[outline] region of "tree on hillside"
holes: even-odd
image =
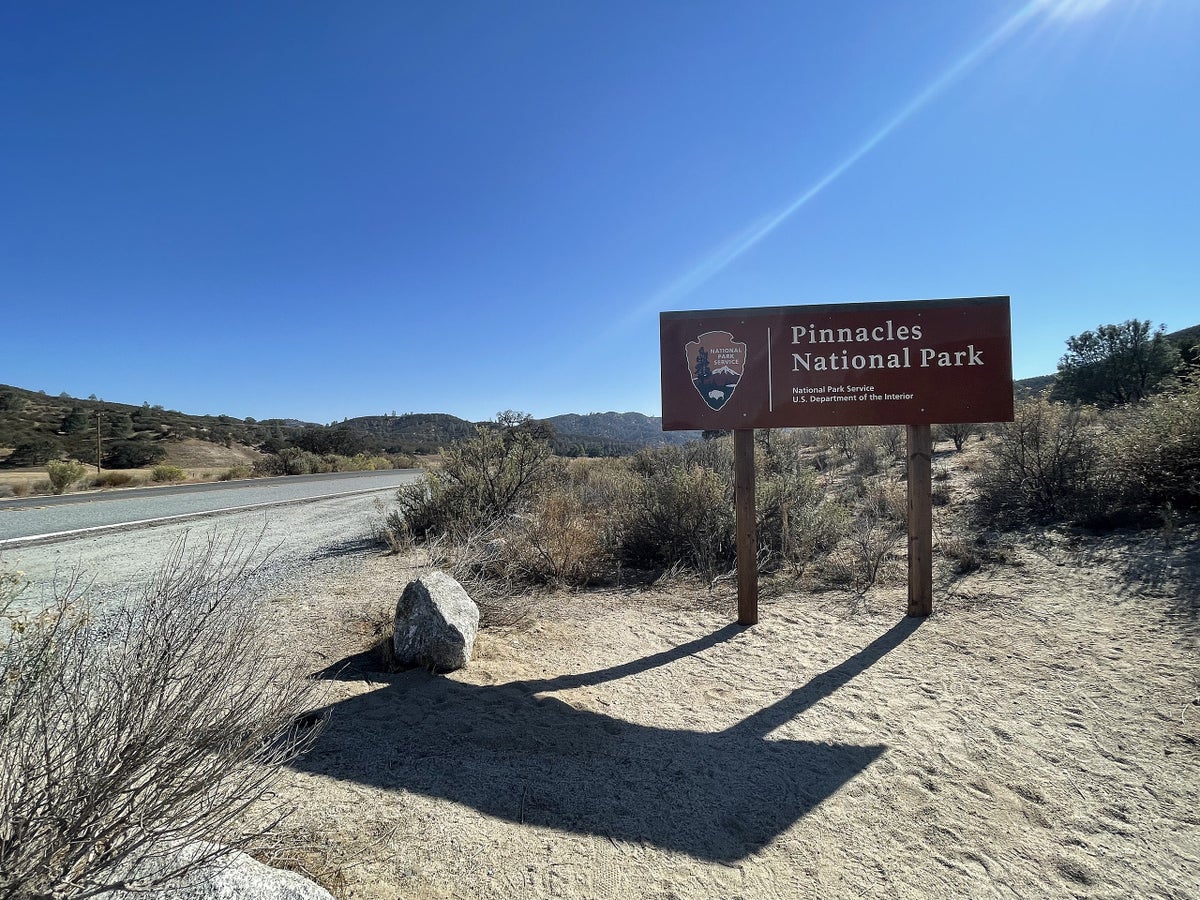
[[[1068,349],[1058,364],[1058,387],[1063,396],[1070,401],[1108,406],[1139,402],[1149,396],[1180,363],[1179,350],[1166,339],[1164,326],[1152,331],[1150,321],[1132,319],[1118,325],[1102,325],[1095,331],[1086,331],[1067,340]]]
[[[74,406],[66,415],[63,419],[61,425],[61,431],[66,434],[73,434],[86,431],[89,425],[89,418],[87,414],[81,407]]]
[[[163,460],[166,455],[166,450],[160,444],[143,441],[119,441],[105,447],[105,453],[103,464],[105,468],[114,469],[129,469],[149,467]]]
[[[105,437],[109,439],[127,439],[134,433],[133,422],[129,413],[123,412],[111,412],[104,415]]]
[[[558,432],[553,424],[545,420],[536,419],[530,414],[521,411],[508,409],[497,413],[495,421],[506,432],[525,434],[532,436],[536,440],[551,444],[558,438]]]
[[[26,399],[11,391],[0,391],[0,412],[20,412],[26,407]]]
[[[43,465],[49,460],[58,458],[64,451],[63,443],[56,438],[39,436],[17,446],[5,462],[9,467],[31,467]]]
[[[1200,362],[1200,326],[1195,326],[1172,334],[1171,339],[1180,352],[1185,368],[1189,368]]]
[[[369,449],[368,444],[364,436],[347,427],[341,426],[329,427],[311,426],[292,436],[291,445],[318,455],[333,454],[351,456]]]

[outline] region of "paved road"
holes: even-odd
[[[397,486],[420,478],[420,472],[410,470],[384,473],[365,473],[359,478],[280,479],[277,483],[249,482],[232,491],[176,491],[162,495],[111,499],[117,510],[130,509],[129,519],[191,503],[193,513],[152,525],[106,528],[53,539],[0,543],[0,569],[22,571],[29,585],[17,606],[33,609],[45,603],[76,575],[90,586],[89,594],[99,602],[133,591],[161,566],[181,539],[190,547],[200,547],[210,541],[252,550],[254,560],[261,563],[251,583],[258,596],[271,597],[282,591],[303,590],[304,585],[323,575],[348,571],[366,555],[381,552],[373,534],[382,525]],[[91,507],[86,503],[53,505],[54,512],[73,515]],[[19,518],[47,511],[27,508],[0,512],[0,516]],[[243,508],[225,512],[212,512],[216,506]],[[269,505],[249,505],[252,498]],[[63,521],[57,519],[50,527],[59,527]]]
[[[385,492],[416,479],[421,474],[416,470],[396,470],[384,472],[355,472],[149,488],[0,501],[0,549],[60,538],[45,537],[84,530],[114,527],[165,519],[201,516],[228,509],[307,501],[317,497],[358,492]]]

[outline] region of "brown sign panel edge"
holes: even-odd
[[[1009,296],[871,302],[660,312],[660,343],[664,430],[683,430],[1012,421],[1013,415],[1010,300]]]

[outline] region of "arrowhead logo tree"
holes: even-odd
[[[687,363],[693,384],[704,402],[713,410],[720,410],[732,396],[743,376],[747,354],[747,344],[735,341],[731,333],[722,331],[706,332],[686,345]]]

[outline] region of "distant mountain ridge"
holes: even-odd
[[[601,438],[643,445],[682,444],[699,436],[699,432],[663,432],[661,417],[654,417],[635,412],[606,412],[583,414],[562,414],[544,420],[554,427],[560,436]]]
[[[541,419],[553,428],[555,449],[559,454],[578,456],[603,456],[627,454],[647,446],[684,443],[699,436],[696,432],[663,432],[660,418],[633,412],[607,412],[584,414],[567,414]],[[338,425],[369,436],[373,443],[392,451],[428,453],[471,436],[477,427],[488,423],[474,423],[448,414],[432,413],[410,413],[396,416],[367,416],[348,419]]]
[[[366,451],[427,454],[435,453],[473,435],[479,424],[445,413],[415,413],[356,417],[326,426],[290,418],[278,418],[259,421],[228,416],[192,415],[144,403],[140,406],[40,392],[9,385],[0,385],[0,461],[7,461],[9,449],[27,448],[12,461],[36,464],[64,453],[94,463],[97,415],[101,416],[103,445],[106,454],[119,445],[136,445],[139,450],[161,457],[165,445],[191,439],[230,446],[234,444],[257,447],[293,441],[302,446],[301,438],[350,432],[355,436],[349,443]],[[564,455],[608,456],[628,454],[646,446],[683,443],[699,434],[661,431],[661,419],[635,412],[558,415],[547,420],[554,430],[556,451]]]
[[[160,453],[164,444],[193,440],[218,444],[266,447],[288,441],[300,446],[305,435],[345,437],[351,431],[362,450],[421,454],[437,452],[474,434],[479,424],[446,413],[410,413],[403,415],[361,416],[324,426],[293,419],[240,419],[225,415],[191,415],[143,402],[141,406],[48,394],[0,383],[0,462],[15,466],[23,459],[32,466],[65,453],[83,461],[95,461],[97,420],[101,422],[104,452],[120,449]],[[583,414],[569,413],[543,419],[555,430],[554,449],[562,455],[603,456],[629,454],[643,447],[681,444],[700,437],[700,432],[663,432],[661,418],[634,412],[609,412]],[[1185,362],[1200,362],[1200,324],[1165,334],[1165,338],[1179,348]],[[1014,388],[1019,397],[1054,389],[1055,373],[1015,381]]]
[[[375,445],[393,452],[432,453],[474,434],[475,424],[452,415],[441,413],[408,413],[401,415],[362,416],[348,419],[333,427],[346,428],[368,436]]]

